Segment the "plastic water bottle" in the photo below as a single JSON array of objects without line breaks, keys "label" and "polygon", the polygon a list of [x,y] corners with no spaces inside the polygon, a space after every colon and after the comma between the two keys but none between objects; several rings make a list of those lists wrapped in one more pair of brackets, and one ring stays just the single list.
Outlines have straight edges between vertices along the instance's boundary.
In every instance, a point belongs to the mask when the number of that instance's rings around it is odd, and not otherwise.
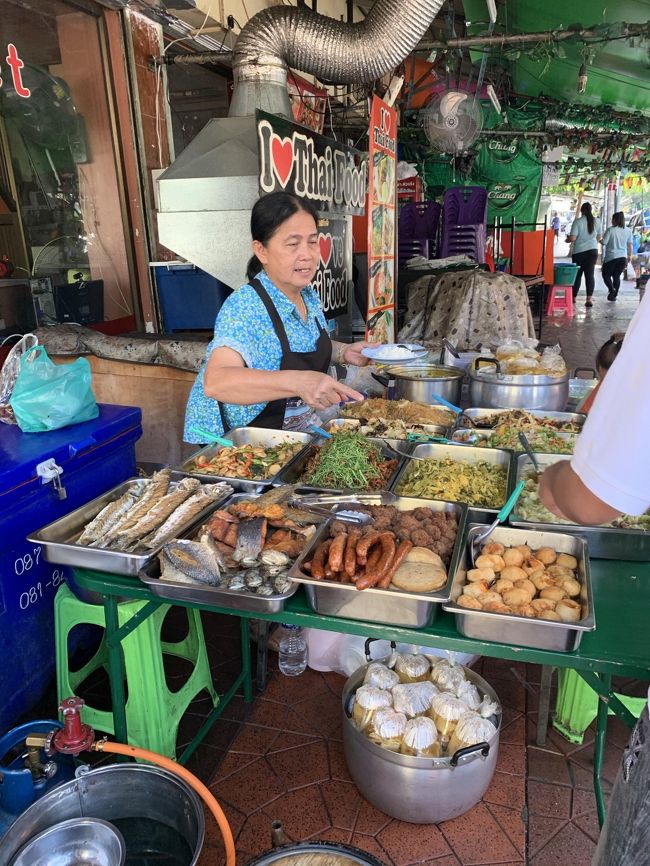
[{"label": "plastic water bottle", "polygon": [[283,624],[278,646],[279,650],[279,671],[286,676],[298,676],[305,671],[307,664],[307,647],[306,640],[301,627],[297,625]]}]

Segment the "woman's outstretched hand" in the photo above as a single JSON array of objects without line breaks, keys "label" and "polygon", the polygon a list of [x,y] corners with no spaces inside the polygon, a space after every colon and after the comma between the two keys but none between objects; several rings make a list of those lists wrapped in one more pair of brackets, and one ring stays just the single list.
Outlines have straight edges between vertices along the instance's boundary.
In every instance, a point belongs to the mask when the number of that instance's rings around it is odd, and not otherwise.
[{"label": "woman's outstretched hand", "polygon": [[296,395],[314,410],[323,410],[342,402],[364,400],[363,395],[328,375],[319,372],[306,371],[295,373],[296,389]]}]

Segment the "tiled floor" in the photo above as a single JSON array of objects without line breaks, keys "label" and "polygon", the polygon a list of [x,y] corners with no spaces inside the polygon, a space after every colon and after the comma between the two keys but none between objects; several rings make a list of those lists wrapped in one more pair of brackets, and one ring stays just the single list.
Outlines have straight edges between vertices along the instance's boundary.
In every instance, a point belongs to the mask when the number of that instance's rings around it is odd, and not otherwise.
[{"label": "tiled floor", "polygon": [[[496,690],[504,709],[496,774],[484,798],[465,815],[438,825],[414,825],[390,818],[362,798],[348,774],[341,737],[341,692],[345,679],[337,674],[308,670],[298,678],[285,678],[275,670],[275,655],[270,656],[272,676],[264,694],[248,706],[237,697],[188,765],[208,784],[223,807],[236,837],[237,861],[242,866],[271,847],[271,821],[280,820],[290,841],[317,839],[348,843],[376,856],[386,866],[428,863],[438,866],[525,866],[589,866],[598,833],[592,782],[593,730],[588,730],[583,745],[572,745],[550,728],[545,746],[535,745],[540,669],[536,666],[482,658],[473,666]],[[220,689],[226,688],[237,667],[236,619],[203,615],[210,652],[219,662],[214,675]],[[627,736],[625,725],[610,719],[604,774],[606,791],[613,782]],[[198,866],[221,866],[224,850],[214,820],[207,818],[207,841]],[[186,743],[199,726],[208,702],[199,699],[182,725],[181,741]],[[227,660],[222,656],[225,645],[229,647]]]}]

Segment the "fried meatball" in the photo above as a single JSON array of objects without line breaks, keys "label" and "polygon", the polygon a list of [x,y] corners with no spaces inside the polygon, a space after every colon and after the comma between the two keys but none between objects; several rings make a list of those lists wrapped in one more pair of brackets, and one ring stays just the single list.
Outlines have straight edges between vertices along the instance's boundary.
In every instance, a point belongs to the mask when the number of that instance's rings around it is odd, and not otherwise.
[{"label": "fried meatball", "polygon": [[412,514],[419,522],[428,520],[432,514],[431,509],[423,507],[418,507],[413,510]]},{"label": "fried meatball", "polygon": [[430,548],[432,541],[431,536],[425,531],[421,529],[417,529],[411,532],[410,539],[415,546],[422,547]]}]

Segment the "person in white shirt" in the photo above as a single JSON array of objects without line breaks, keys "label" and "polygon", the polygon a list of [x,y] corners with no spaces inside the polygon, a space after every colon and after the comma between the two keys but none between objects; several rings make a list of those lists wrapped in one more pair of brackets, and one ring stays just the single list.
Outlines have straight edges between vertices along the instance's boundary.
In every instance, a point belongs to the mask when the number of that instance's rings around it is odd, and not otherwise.
[{"label": "person in white shirt", "polygon": [[601,274],[608,291],[608,301],[615,301],[620,287],[621,276],[632,256],[632,230],[625,226],[624,212],[620,211],[613,214],[612,221],[612,226],[607,229],[601,241],[603,249],[602,267]]},{"label": "person in white shirt", "polygon": [[595,286],[595,268],[598,257],[598,244],[601,234],[600,222],[594,217],[590,202],[584,202],[581,207],[581,216],[573,221],[567,240],[572,243],[572,262],[579,266],[573,287],[573,300],[575,301],[580,289],[583,273],[585,278],[586,294],[586,307],[593,307],[592,298]]},{"label": "person in white shirt", "polygon": [[[650,330],[650,295],[641,303],[627,331],[620,351],[601,386],[576,445],[572,461],[561,461],[548,468],[540,478],[540,498],[549,510],[576,523],[597,525],[611,520],[623,513],[639,515],[650,509],[650,460],[647,437],[650,421],[650,391],[648,384],[650,365],[646,344]],[[607,820],[601,834],[592,866],[644,866],[650,862],[650,798],[646,795],[650,788],[650,722],[646,706],[633,733],[612,793]]]}]

